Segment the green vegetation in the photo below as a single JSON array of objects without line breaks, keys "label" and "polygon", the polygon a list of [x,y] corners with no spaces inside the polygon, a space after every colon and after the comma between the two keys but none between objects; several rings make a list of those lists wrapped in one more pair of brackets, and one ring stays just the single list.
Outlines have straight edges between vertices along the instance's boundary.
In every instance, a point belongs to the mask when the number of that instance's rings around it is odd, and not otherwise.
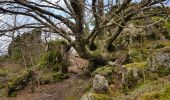
[{"label": "green vegetation", "polygon": [[104,66],[105,67],[97,68],[92,74],[94,77],[97,73],[98,74],[108,77],[106,76],[109,76],[111,73],[112,75],[113,69],[112,67]]},{"label": "green vegetation", "polygon": [[141,98],[140,100],[169,100],[170,98],[170,84],[169,84],[165,86],[164,86],[162,90],[160,91],[154,91],[149,93],[145,93]]},{"label": "green vegetation", "polygon": [[[119,100],[123,100],[122,97],[128,98],[130,96],[143,100],[166,100],[170,99],[170,86],[168,82],[163,86],[157,79],[168,76],[170,74],[170,70],[169,66],[164,66],[164,64],[159,64],[159,60],[162,63],[167,63],[166,59],[167,59],[165,54],[170,54],[170,41],[167,39],[164,40],[156,37],[163,36],[161,32],[157,30],[157,33],[151,32],[149,37],[145,34],[135,33],[133,37],[130,33],[120,35],[120,37],[116,39],[109,52],[107,52],[103,39],[107,37],[97,38],[94,44],[86,45],[86,48],[93,58],[91,60],[89,57],[89,63],[88,67],[89,75],[93,77],[97,74],[99,74],[103,76],[107,79],[110,86],[107,92],[102,94],[92,93],[91,92],[91,96],[96,100],[111,100],[115,97],[122,98]],[[36,40],[34,36],[38,38],[39,34],[36,34],[37,30],[35,30],[31,33],[21,36],[17,37],[9,47],[10,55],[5,58],[1,57],[2,61],[9,61],[14,62],[18,64],[16,70],[5,68],[5,67],[0,69],[0,77],[2,81],[7,80],[7,84],[1,83],[0,86],[0,94],[1,96],[5,95],[14,97],[17,96],[17,92],[25,87],[30,84],[32,85],[32,91],[34,87],[39,81],[41,85],[51,83],[62,81],[67,78],[69,78],[68,67],[70,64],[67,53],[69,52],[70,48],[67,41],[63,40],[51,41],[45,44],[41,40],[42,44],[37,49],[33,42],[40,44]],[[83,91],[87,92],[91,90],[92,86],[92,82],[84,86]],[[165,23],[159,23],[165,28],[169,30],[170,24],[168,21]],[[31,45],[22,45],[19,43],[20,39],[24,39],[26,43],[27,41]],[[68,96],[67,100],[73,100],[78,97],[72,96]],[[141,21],[134,21],[136,25],[145,24]],[[160,17],[154,17],[153,20],[160,20]],[[150,88],[154,91],[146,91],[146,88]],[[74,85],[81,85],[82,82],[78,82]],[[141,94],[139,95],[135,92],[140,92]],[[157,82],[158,83],[150,84],[153,82]],[[44,45],[48,44],[48,48]],[[165,59],[164,61],[159,59]],[[113,88],[110,87],[113,85]],[[155,28],[155,26],[151,28]]]},{"label": "green vegetation", "polygon": [[92,93],[92,98],[93,96],[94,100],[112,100],[112,98],[108,96],[101,94]]},{"label": "green vegetation", "polygon": [[[170,86],[169,81],[166,80],[166,82],[164,82],[163,81],[162,86],[159,86],[158,82],[156,85],[155,83],[155,89],[151,89],[154,91],[148,91],[150,92],[145,91],[147,92],[143,94],[140,98],[140,100],[169,100],[170,98]],[[149,85],[152,87],[152,84]],[[154,87],[154,84],[153,85]]]},{"label": "green vegetation", "polygon": [[7,93],[8,96],[13,96],[14,93],[15,95],[15,91],[17,91],[21,89],[27,85],[29,81],[29,79],[33,77],[32,73],[27,69],[25,70],[23,70],[18,73],[14,76],[9,79],[7,84],[8,88]]},{"label": "green vegetation", "polygon": [[147,62],[145,61],[143,62],[137,62],[124,65],[124,67],[129,68],[145,68],[147,66]]},{"label": "green vegetation", "polygon": [[[47,52],[43,52],[46,51],[41,49],[44,49],[43,45],[39,45],[39,47],[33,45],[37,43],[34,38],[38,38],[39,36],[36,32],[38,31],[34,30],[32,34],[27,34],[20,36],[10,44],[9,51],[10,49],[10,55],[4,59],[2,57],[2,59],[6,61],[10,61],[16,63],[15,70],[11,68],[14,66],[9,66],[9,68],[5,66],[3,66],[5,67],[0,69],[0,77],[1,77],[8,82],[0,85],[1,90],[0,94],[2,95],[13,96],[11,97],[17,96],[17,91],[18,91],[24,88],[29,84],[35,85],[38,81],[38,79],[41,84],[45,84],[54,82],[61,81],[69,77],[67,73],[67,67],[69,66],[69,62],[65,59],[64,60],[61,54],[61,46],[65,47],[66,50],[68,48],[66,42],[62,40],[56,41],[51,41],[47,44],[49,44],[49,49]],[[22,46],[19,41],[20,39],[24,39],[24,41],[31,41],[34,43],[30,43],[30,48],[28,45]],[[25,62],[27,68],[23,67],[23,66]],[[24,51],[24,56],[23,54]]]},{"label": "green vegetation", "polygon": [[63,73],[59,72],[49,72],[47,73],[42,75],[40,79],[40,83],[42,84],[46,84],[54,82],[58,82],[63,80],[69,77],[68,74]]}]

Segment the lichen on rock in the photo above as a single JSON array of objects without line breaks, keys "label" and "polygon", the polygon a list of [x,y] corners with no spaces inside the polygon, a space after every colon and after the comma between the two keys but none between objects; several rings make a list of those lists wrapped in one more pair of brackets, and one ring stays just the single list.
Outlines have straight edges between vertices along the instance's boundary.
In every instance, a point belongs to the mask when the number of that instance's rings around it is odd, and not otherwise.
[{"label": "lichen on rock", "polygon": [[149,72],[156,73],[160,76],[165,76],[169,74],[170,70],[170,47],[166,47],[162,48],[158,50],[152,55],[148,58],[148,65],[149,65],[147,69],[148,71]]},{"label": "lichen on rock", "polygon": [[103,93],[108,91],[109,87],[108,81],[105,79],[105,77],[98,74],[96,75],[95,76],[93,82],[93,86],[92,90],[96,93]]}]

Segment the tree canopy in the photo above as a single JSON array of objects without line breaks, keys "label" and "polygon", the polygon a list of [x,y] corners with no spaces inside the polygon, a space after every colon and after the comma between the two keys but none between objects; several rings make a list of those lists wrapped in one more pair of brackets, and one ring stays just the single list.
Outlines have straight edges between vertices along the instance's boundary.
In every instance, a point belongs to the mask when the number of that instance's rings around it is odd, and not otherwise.
[{"label": "tree canopy", "polygon": [[[57,1],[51,0],[0,0],[0,13],[3,17],[2,16],[1,23],[2,21],[0,32],[0,36],[6,35],[10,32],[16,33],[18,30],[22,29],[35,28],[39,28],[43,31],[48,32],[55,33],[67,40],[71,47],[74,47],[80,56],[80,57],[88,59],[94,57],[89,50],[93,51],[98,48],[89,48],[91,47],[95,47],[94,41],[98,38],[103,37],[108,33],[111,35],[107,35],[107,38],[104,38],[104,46],[108,52],[112,45],[112,44],[116,38],[117,38],[124,28],[128,27],[128,23],[137,20],[147,19],[147,21],[150,17],[157,16],[162,16],[165,18],[161,21],[166,21],[169,17],[169,11],[165,5],[168,3],[168,0],[135,0],[137,1],[129,0],[124,0],[120,2],[119,0],[62,0],[55,0]],[[18,15],[20,19],[27,17],[31,20],[23,21],[25,22],[20,21],[20,24],[16,21],[14,25],[9,25],[8,20],[4,18],[8,16],[14,16],[13,19]],[[142,26],[135,26],[138,27],[147,27],[159,22],[160,20],[157,20]]]}]

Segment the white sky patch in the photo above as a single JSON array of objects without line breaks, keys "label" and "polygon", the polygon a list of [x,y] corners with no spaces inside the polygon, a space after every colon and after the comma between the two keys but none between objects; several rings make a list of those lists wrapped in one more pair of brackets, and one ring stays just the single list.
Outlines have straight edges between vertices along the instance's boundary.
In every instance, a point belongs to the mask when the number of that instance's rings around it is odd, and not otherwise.
[{"label": "white sky patch", "polygon": [[11,43],[11,38],[5,36],[1,36],[3,37],[0,37],[0,55],[4,55],[8,53],[8,48],[10,41]]}]

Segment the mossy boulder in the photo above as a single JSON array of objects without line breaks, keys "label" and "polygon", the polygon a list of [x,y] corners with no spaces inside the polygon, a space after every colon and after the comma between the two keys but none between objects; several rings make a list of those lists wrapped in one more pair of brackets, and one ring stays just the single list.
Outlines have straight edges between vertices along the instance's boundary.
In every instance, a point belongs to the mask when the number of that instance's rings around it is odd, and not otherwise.
[{"label": "mossy boulder", "polygon": [[7,85],[8,89],[7,90],[7,94],[8,96],[12,96],[14,92],[19,90],[25,87],[29,82],[33,75],[30,70],[26,69],[27,70],[23,70],[18,73],[14,76],[9,79]]},{"label": "mossy boulder", "polygon": [[160,76],[165,76],[169,74],[170,74],[170,47],[165,47],[163,48],[162,48],[158,50],[148,58],[148,65],[149,65],[147,69],[148,71],[149,72],[156,73]]},{"label": "mossy boulder", "polygon": [[11,57],[11,61],[12,61],[21,65],[21,66],[28,67],[32,66],[34,62],[34,65],[40,57],[41,54],[45,52],[45,44],[42,42],[41,37],[41,30],[37,29],[35,29],[30,32],[24,33],[21,35],[16,36],[9,45],[8,50],[8,54],[10,59]]},{"label": "mossy boulder", "polygon": [[104,93],[108,91],[109,87],[108,81],[105,79],[105,77],[98,74],[96,75],[95,76],[93,82],[93,89],[92,87],[93,92],[98,93]]},{"label": "mossy boulder", "polygon": [[96,76],[94,75],[98,74],[103,76],[108,80],[109,84],[113,83],[114,79],[113,74],[114,74],[114,70],[113,66],[106,66],[98,68],[92,73],[92,76]]},{"label": "mossy boulder", "polygon": [[133,63],[127,64],[123,66],[125,69],[125,70],[122,74],[122,78],[123,92],[128,92],[126,91],[132,90],[138,86],[138,85],[142,84],[145,80],[144,70],[147,65],[147,62],[139,62],[137,63]]},{"label": "mossy boulder", "polygon": [[93,86],[90,92],[86,93],[82,96],[81,100],[112,100],[112,98],[115,94],[116,95],[117,92],[111,90],[111,88],[109,86],[108,82],[105,78],[105,77],[98,74],[96,74],[93,81]]},{"label": "mossy boulder", "polygon": [[[40,81],[41,84],[53,83],[54,82],[61,81],[69,77],[67,71],[68,73],[68,67],[70,64],[69,60],[67,58],[69,54],[67,54],[69,49],[66,47],[68,46],[66,42],[63,40],[60,40],[56,41],[52,41],[48,42],[49,47],[48,48],[47,52],[44,53],[40,58],[36,66],[36,68],[37,68]],[[65,55],[66,54],[68,55]]]}]

